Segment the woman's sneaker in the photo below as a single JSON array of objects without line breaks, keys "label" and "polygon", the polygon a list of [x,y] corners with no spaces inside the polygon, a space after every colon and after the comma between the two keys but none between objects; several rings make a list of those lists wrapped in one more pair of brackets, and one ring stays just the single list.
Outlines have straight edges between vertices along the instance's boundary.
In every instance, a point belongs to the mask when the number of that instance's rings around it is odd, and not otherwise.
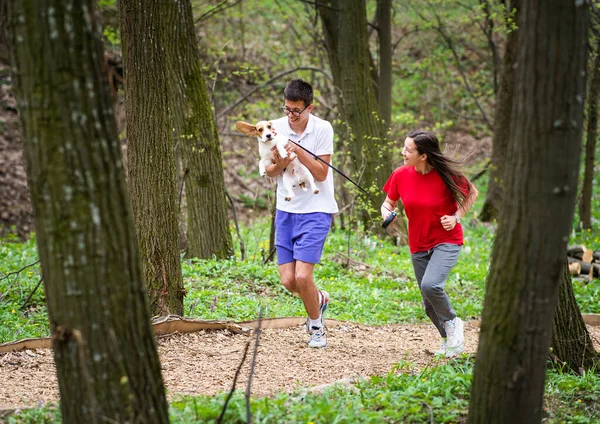
[{"label": "woman's sneaker", "polygon": [[323,348],[327,346],[326,335],[325,331],[324,331],[323,327],[313,327],[309,330],[310,338],[308,342],[308,346],[314,348]]},{"label": "woman's sneaker", "polygon": [[446,321],[443,324],[446,331],[447,339],[445,357],[452,357],[456,356],[460,354],[464,351],[464,323],[460,318],[456,317],[454,319]]},{"label": "woman's sneaker", "polygon": [[435,356],[445,355],[446,354],[447,346],[447,338],[442,338],[442,342],[440,348],[436,351],[434,353]]}]

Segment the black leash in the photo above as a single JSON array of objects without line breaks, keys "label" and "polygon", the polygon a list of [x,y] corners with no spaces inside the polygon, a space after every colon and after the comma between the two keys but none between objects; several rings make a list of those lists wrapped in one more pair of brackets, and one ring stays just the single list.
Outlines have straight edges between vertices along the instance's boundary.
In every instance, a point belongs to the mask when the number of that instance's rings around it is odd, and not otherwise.
[{"label": "black leash", "polygon": [[304,150],[315,158],[334,170],[340,175],[352,183],[364,193],[368,196],[372,198],[372,195],[363,188],[357,183],[341,171],[329,163],[313,153],[300,144],[288,139],[288,141],[296,145]]},{"label": "black leash", "polygon": [[[372,195],[363,188],[357,183],[341,171],[306,148],[298,143],[292,140],[288,139],[288,141],[294,144],[302,149],[318,160],[325,164],[347,180],[353,184],[358,188],[372,200],[375,200]],[[397,215],[397,213],[393,211],[382,205],[386,209],[391,212],[391,215],[382,223],[382,227],[385,228],[390,224]]]}]

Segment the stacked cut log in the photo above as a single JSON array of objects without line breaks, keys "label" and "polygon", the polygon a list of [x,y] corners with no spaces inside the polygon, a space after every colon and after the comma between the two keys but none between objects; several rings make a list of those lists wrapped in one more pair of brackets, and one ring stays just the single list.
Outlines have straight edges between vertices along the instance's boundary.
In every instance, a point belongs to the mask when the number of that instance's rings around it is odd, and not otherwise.
[{"label": "stacked cut log", "polygon": [[600,278],[600,250],[594,251],[591,249],[587,249],[584,245],[572,246],[567,249],[567,257],[569,265],[570,275],[586,277],[590,281],[594,278]]}]

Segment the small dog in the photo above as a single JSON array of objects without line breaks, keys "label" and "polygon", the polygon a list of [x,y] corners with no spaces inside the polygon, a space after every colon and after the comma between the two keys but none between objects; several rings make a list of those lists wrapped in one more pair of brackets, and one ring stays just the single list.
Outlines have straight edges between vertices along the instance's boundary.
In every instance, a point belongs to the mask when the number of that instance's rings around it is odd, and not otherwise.
[{"label": "small dog", "polygon": [[[289,142],[285,137],[277,135],[271,122],[267,121],[261,121],[254,125],[242,121],[238,121],[235,126],[239,131],[249,136],[257,136],[259,143],[259,172],[261,176],[266,175],[266,167],[274,162],[274,154],[272,149],[276,148],[281,158],[288,158],[288,153],[284,146]],[[302,164],[299,160],[295,160],[296,156],[293,152],[290,157],[294,159],[286,169],[283,175],[283,184],[288,193],[284,200],[289,201],[296,196],[293,191],[293,187],[297,185],[307,192],[306,183],[308,183],[315,195],[319,193],[312,175],[306,166]]]}]

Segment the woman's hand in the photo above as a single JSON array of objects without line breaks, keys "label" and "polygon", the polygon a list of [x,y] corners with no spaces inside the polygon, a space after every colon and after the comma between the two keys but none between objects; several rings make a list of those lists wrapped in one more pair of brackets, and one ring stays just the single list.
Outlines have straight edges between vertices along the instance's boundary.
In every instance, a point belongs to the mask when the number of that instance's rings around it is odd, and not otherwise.
[{"label": "woman's hand", "polygon": [[444,229],[448,231],[453,230],[457,223],[457,217],[454,215],[445,215],[440,218],[440,221]]}]

